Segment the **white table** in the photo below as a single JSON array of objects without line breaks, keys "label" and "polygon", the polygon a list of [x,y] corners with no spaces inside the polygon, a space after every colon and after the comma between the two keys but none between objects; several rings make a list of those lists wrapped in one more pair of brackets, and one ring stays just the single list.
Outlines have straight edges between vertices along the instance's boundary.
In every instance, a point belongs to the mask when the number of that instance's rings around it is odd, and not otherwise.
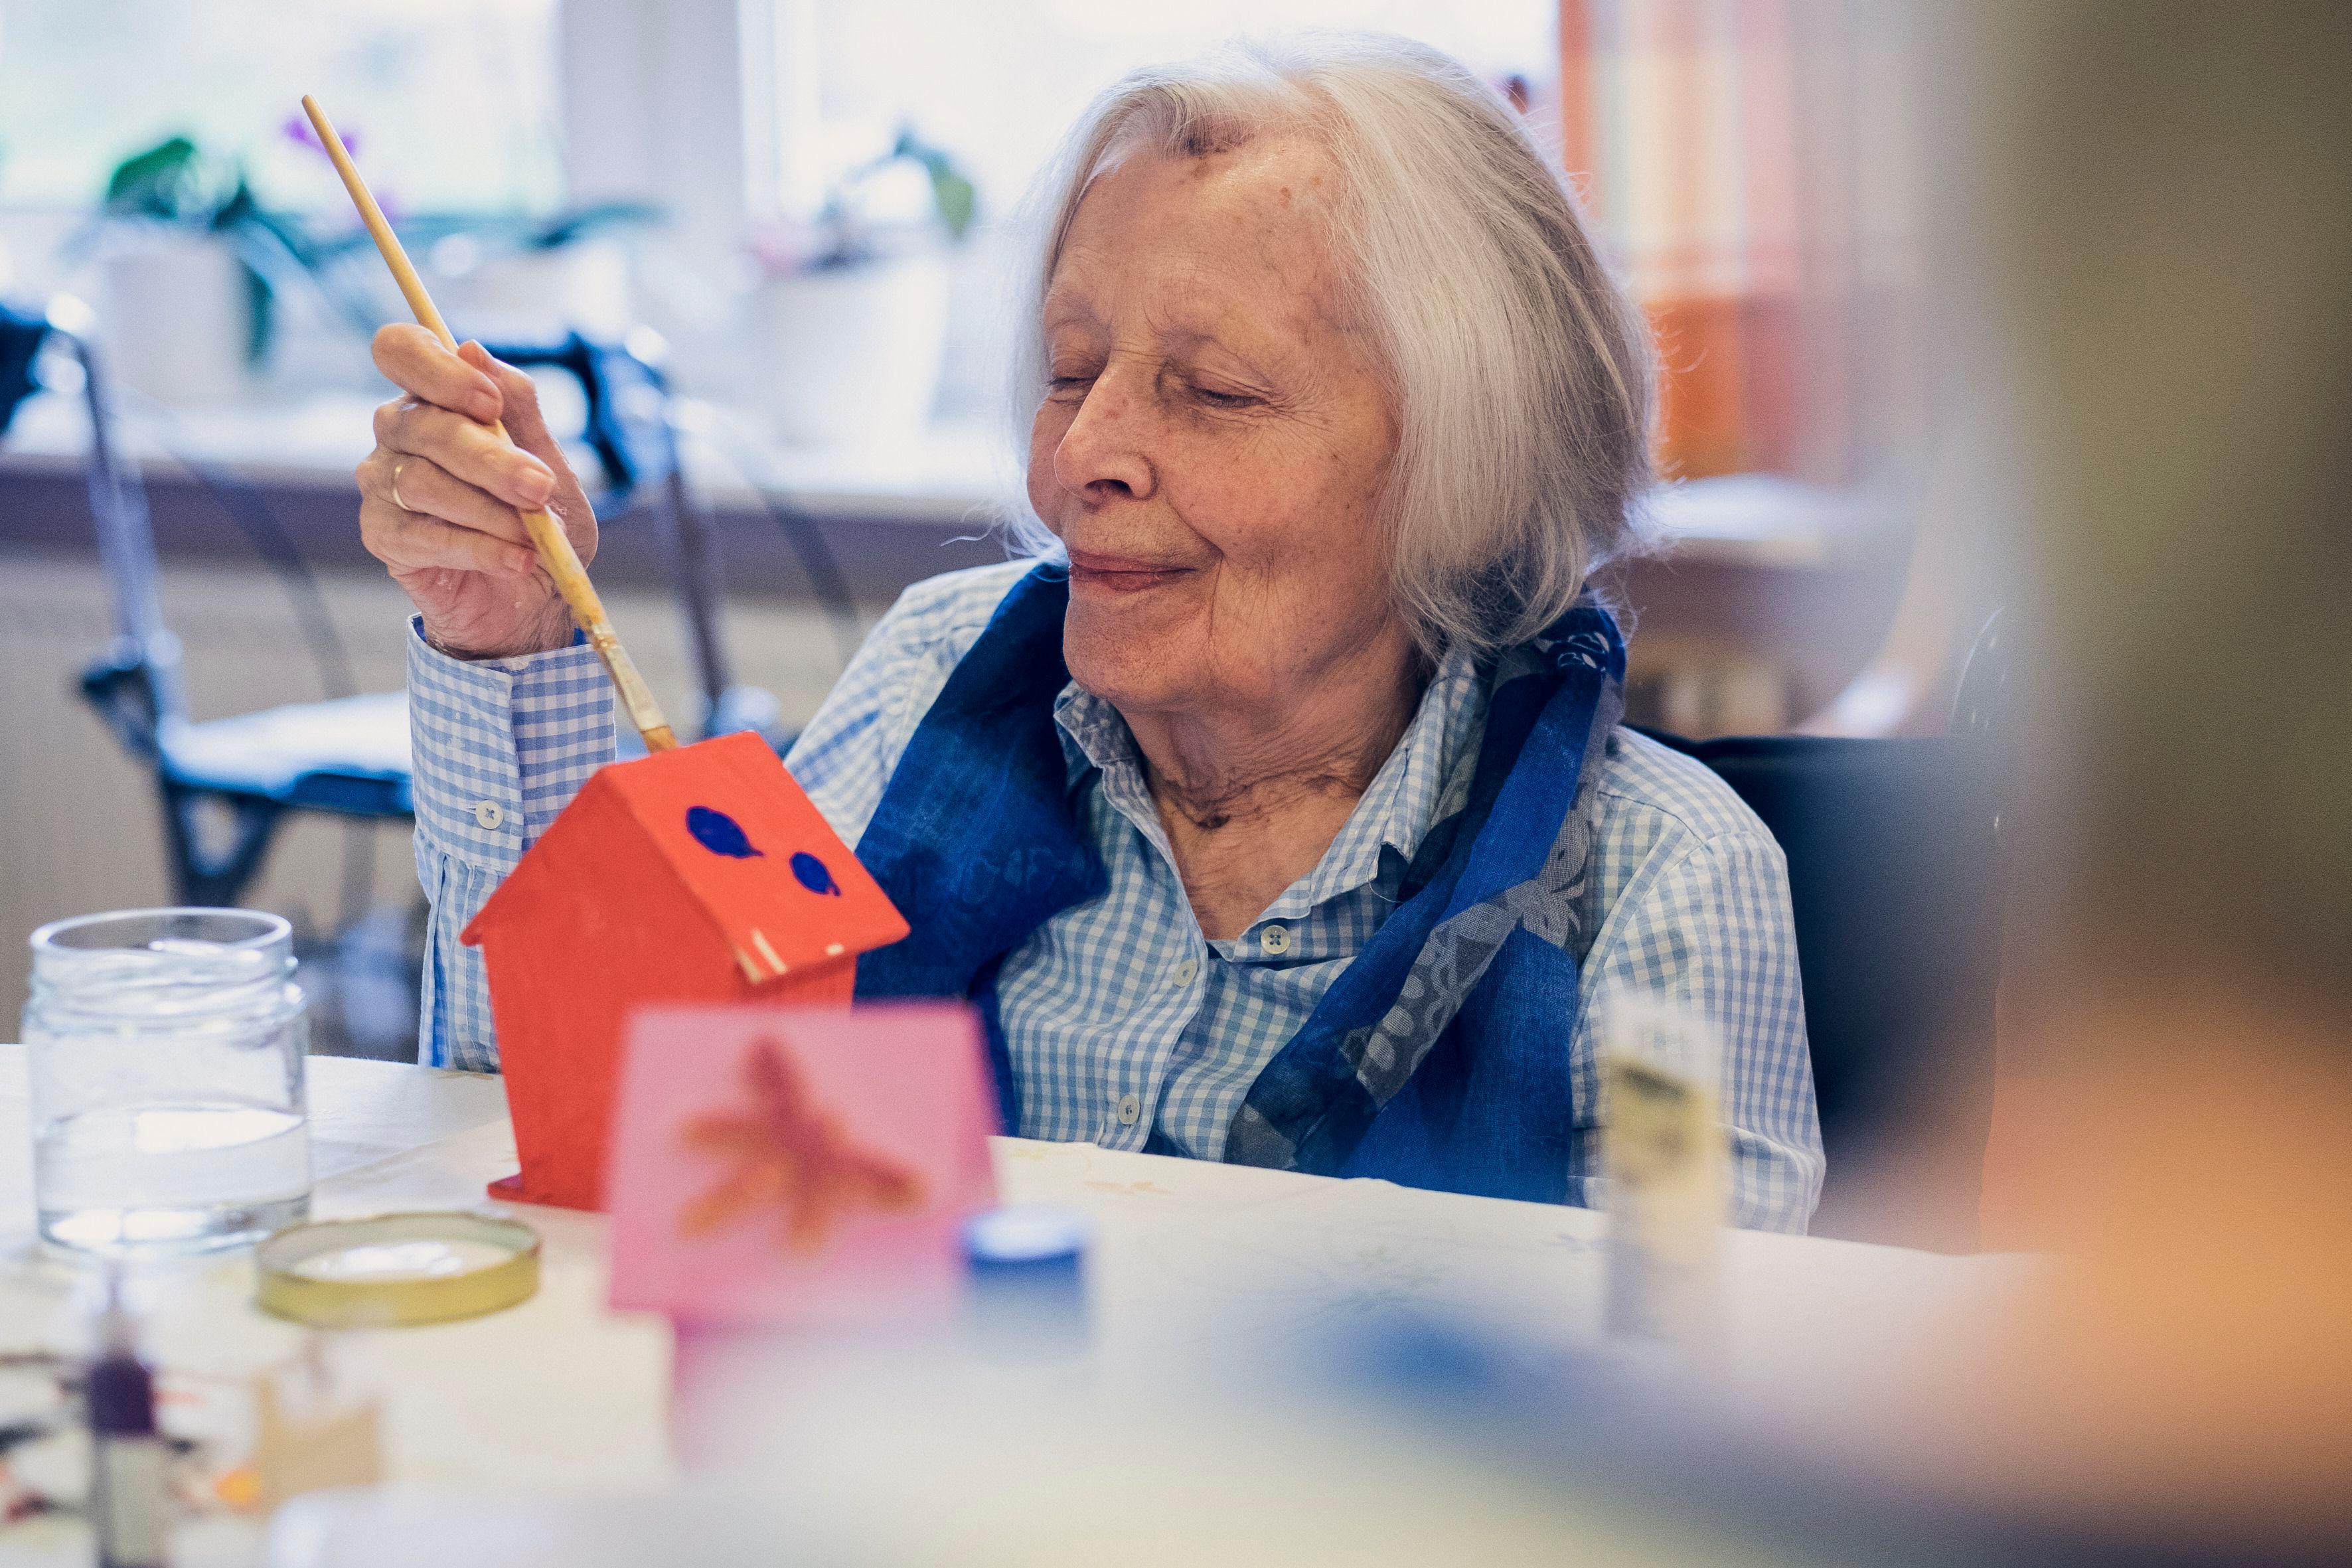
[{"label": "white table", "polygon": [[[1003,1199],[1083,1209],[1097,1226],[1090,1264],[1097,1363],[1111,1375],[1167,1362],[1240,1314],[1277,1335],[1381,1304],[1425,1305],[1535,1343],[1591,1341],[1599,1326],[1601,1216],[1589,1211],[1476,1198],[1009,1138],[994,1147]],[[371,1335],[362,1351],[371,1376],[389,1391],[389,1462],[394,1478],[429,1485],[607,1493],[663,1486],[672,1474],[664,1429],[671,1339],[661,1320],[605,1310],[604,1222],[597,1215],[528,1207],[518,1210],[544,1237],[543,1285],[531,1301],[480,1321]],[[2016,1259],[1950,1258],[1852,1244],[1738,1233],[1728,1240],[1727,1363],[1743,1376],[1801,1384],[1813,1367],[1850,1363],[1892,1335],[1915,1341],[1942,1316],[1983,1311],[2019,1284]],[[500,1080],[491,1078],[324,1057],[310,1063],[317,1216],[486,1205],[483,1184],[515,1168]],[[169,1269],[150,1285],[148,1332],[152,1358],[182,1379],[238,1378],[298,1349],[299,1331],[251,1308],[251,1263],[238,1254]],[[80,1320],[72,1297],[84,1270],[43,1250],[34,1236],[24,1051],[0,1046],[0,1349],[72,1344]],[[51,1522],[0,1531],[0,1563],[73,1560],[72,1527]],[[255,1537],[224,1525],[183,1556],[235,1562]]]}]

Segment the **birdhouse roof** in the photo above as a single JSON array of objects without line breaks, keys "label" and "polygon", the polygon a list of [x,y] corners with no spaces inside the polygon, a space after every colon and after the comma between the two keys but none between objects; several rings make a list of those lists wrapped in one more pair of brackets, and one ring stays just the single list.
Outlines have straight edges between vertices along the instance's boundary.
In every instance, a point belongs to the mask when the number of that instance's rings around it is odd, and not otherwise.
[{"label": "birdhouse roof", "polygon": [[555,875],[578,884],[580,897],[626,899],[651,862],[673,874],[714,923],[745,975],[756,982],[870,951],[907,936],[908,925],[764,742],[741,732],[600,769],[471,923],[463,937],[472,942],[501,923],[501,903],[524,882]]}]

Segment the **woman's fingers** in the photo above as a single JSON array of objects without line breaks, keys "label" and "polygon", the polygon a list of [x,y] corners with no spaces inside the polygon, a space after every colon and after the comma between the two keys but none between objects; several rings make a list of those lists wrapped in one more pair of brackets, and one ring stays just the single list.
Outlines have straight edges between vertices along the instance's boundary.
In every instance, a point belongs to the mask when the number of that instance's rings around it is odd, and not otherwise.
[{"label": "woman's fingers", "polygon": [[[381,330],[373,342],[374,357],[381,371],[411,395],[379,408],[375,426],[380,445],[440,460],[450,471],[526,509],[557,504],[578,488],[539,409],[535,385],[523,372],[493,358],[478,342],[468,342],[454,355],[421,327],[397,323]],[[503,437],[490,426],[503,419]]]},{"label": "woman's fingers", "polygon": [[371,348],[378,370],[414,398],[454,411],[483,424],[503,417],[504,402],[497,384],[484,373],[445,349],[435,336],[420,325],[395,323],[378,330]]},{"label": "woman's fingers", "polygon": [[362,540],[371,553],[396,571],[439,568],[484,573],[510,577],[527,576],[535,569],[536,558],[528,548],[516,546],[488,533],[454,524],[371,498],[362,503],[361,522]]},{"label": "woman's fingers", "polygon": [[529,543],[523,516],[543,506],[560,517],[583,560],[593,556],[594,515],[538,412],[535,390],[525,377],[469,343],[466,358],[450,353],[421,327],[394,326],[378,332],[373,347],[377,367],[409,395],[378,408],[375,423],[377,447],[357,468],[362,540],[408,593],[439,646],[523,652],[559,645],[565,629],[561,606]]},{"label": "woman's fingers", "polygon": [[556,489],[547,506],[560,521],[583,563],[593,559],[598,542],[594,513],[545,420],[539,403],[536,385],[527,374],[493,357],[477,342],[467,341],[459,350],[466,362],[497,380],[506,410],[504,426],[509,437],[549,467],[556,479]]},{"label": "woman's fingers", "polygon": [[532,453],[554,453],[556,445],[547,429],[538,401],[536,384],[525,372],[495,358],[477,341],[461,343],[458,353],[462,362],[491,380],[499,391],[503,411],[501,416],[510,438]]},{"label": "woman's fingers", "polygon": [[362,462],[356,473],[362,495],[387,503],[398,510],[419,513],[485,532],[509,543],[529,544],[529,533],[516,507],[456,478],[429,458],[380,449]]},{"label": "woman's fingers", "polygon": [[379,448],[434,461],[452,475],[520,509],[531,510],[548,504],[557,492],[556,476],[541,461],[466,416],[429,404],[404,399],[379,406],[374,422]]}]

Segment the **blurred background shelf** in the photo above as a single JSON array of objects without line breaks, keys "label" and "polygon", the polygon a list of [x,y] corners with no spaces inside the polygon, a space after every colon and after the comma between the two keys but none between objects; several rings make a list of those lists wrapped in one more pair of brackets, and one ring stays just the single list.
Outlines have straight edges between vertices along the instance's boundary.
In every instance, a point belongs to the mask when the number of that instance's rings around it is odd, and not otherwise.
[{"label": "blurred background shelf", "polygon": [[[683,397],[678,405],[686,463],[701,502],[722,513],[752,511],[761,491],[830,524],[873,522],[971,534],[1020,498],[1009,433],[979,419],[935,423],[910,437],[864,447],[811,447],[763,440],[752,433],[758,416]],[[1653,499],[1650,510],[1662,542],[1676,562],[1749,568],[1836,568],[1877,551],[1904,521],[1895,501],[1823,489],[1772,473],[1719,476],[1665,486]],[[371,418],[380,398],[352,393],[319,395],[294,403],[173,411],[170,440],[158,439],[149,419],[128,422],[125,446],[151,472],[150,485],[172,485],[174,459],[184,457],[224,469],[289,503],[315,497],[352,506],[352,469],[373,447]],[[24,490],[25,516],[0,518],[0,544],[43,543],[46,518],[32,498],[43,478],[78,484],[89,446],[88,419],[78,401],[43,395],[26,403],[0,450],[0,482]],[[561,377],[541,377],[542,397],[558,429],[577,425],[577,392]],[[322,536],[312,542],[333,557],[337,542]],[[730,431],[723,442],[708,432]]]}]

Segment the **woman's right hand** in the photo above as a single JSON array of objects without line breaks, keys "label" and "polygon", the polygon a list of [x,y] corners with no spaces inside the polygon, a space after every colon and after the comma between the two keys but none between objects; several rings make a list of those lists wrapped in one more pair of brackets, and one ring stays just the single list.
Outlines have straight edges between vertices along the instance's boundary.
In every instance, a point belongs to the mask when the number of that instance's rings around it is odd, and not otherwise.
[{"label": "woman's right hand", "polygon": [[[560,520],[584,564],[595,554],[598,527],[583,491],[545,426],[530,377],[468,342],[454,356],[423,327],[396,323],[377,332],[372,348],[377,368],[409,395],[380,405],[374,419],[376,447],[357,468],[362,540],[419,610],[427,641],[457,658],[484,658],[531,653],[566,646],[572,636],[568,612],[530,544],[521,515],[544,505]],[[487,426],[502,419],[510,440],[501,440]]]}]

